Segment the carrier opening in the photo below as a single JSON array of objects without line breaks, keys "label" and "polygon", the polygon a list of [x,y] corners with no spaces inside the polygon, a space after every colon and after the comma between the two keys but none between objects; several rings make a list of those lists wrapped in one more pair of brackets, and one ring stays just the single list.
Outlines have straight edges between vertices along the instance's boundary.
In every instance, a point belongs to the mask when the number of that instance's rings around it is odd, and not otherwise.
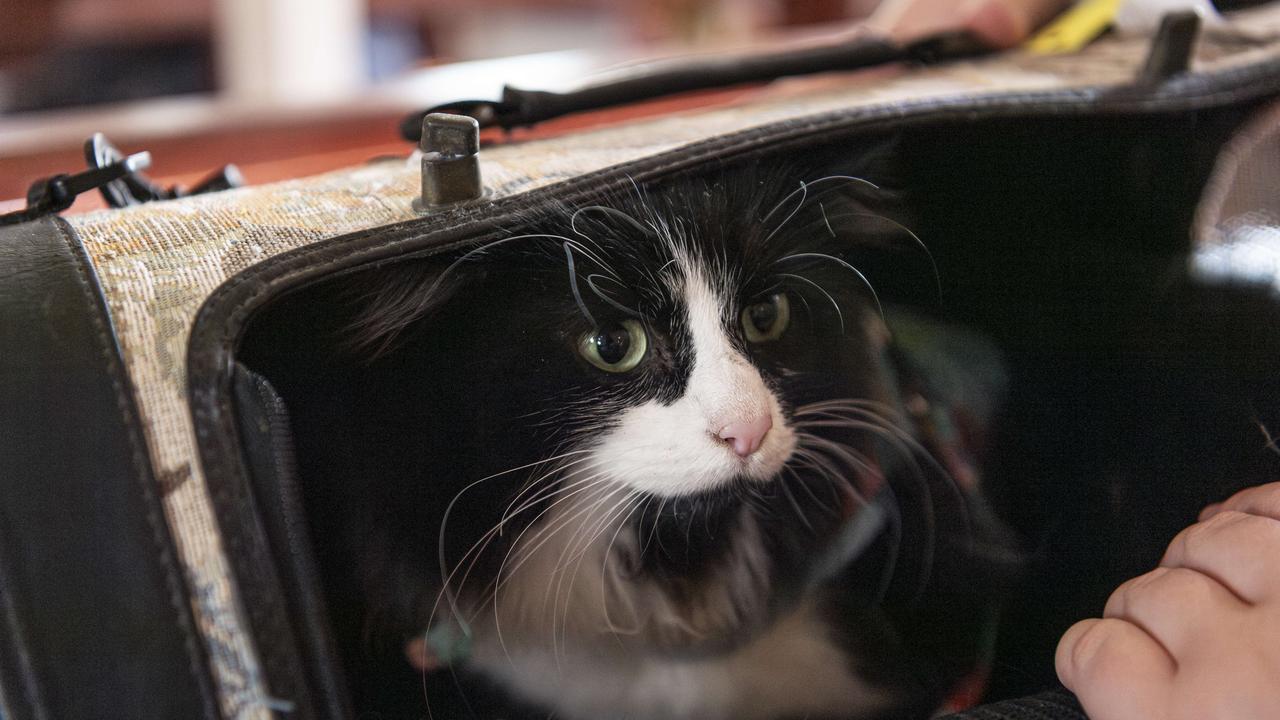
[{"label": "carrier opening", "polygon": [[[1280,397],[1280,305],[1259,286],[1207,284],[1186,275],[1192,212],[1213,158],[1192,136],[1228,132],[1240,118],[1235,110],[1126,119],[1055,117],[936,122],[772,152],[650,182],[636,190],[659,211],[653,217],[621,216],[612,198],[528,209],[473,243],[355,268],[284,294],[255,314],[236,352],[235,404],[245,466],[311,691],[331,716],[544,717],[558,700],[496,671],[467,671],[471,625],[489,621],[460,611],[441,581],[470,572],[500,585],[536,524],[508,517],[526,502],[536,515],[590,483],[590,474],[570,475],[561,489],[522,495],[541,476],[591,454],[628,410],[651,403],[657,413],[680,402],[694,374],[691,269],[735,311],[721,324],[744,329],[724,345],[761,367],[762,392],[785,393],[769,368],[833,357],[859,320],[904,307],[938,343],[921,354],[947,359],[938,365],[909,362],[932,385],[980,383],[992,361],[959,337],[977,337],[998,353],[1001,398],[962,445],[981,479],[980,502],[964,497],[930,506],[938,540],[992,514],[982,552],[924,557],[881,536],[831,577],[856,578],[834,600],[861,630],[842,646],[871,684],[934,693],[990,662],[993,697],[1036,691],[1053,683],[1052,649],[1063,628],[1158,558],[1165,542],[1200,505],[1275,472],[1277,460],[1258,446],[1256,399]],[[747,218],[789,219],[809,233],[866,232],[860,253],[836,257],[865,277],[855,283],[841,264],[800,257],[791,284],[735,295],[706,276],[716,264],[647,252],[668,237],[717,236],[717,229],[658,225],[653,218],[682,207],[729,208],[761,189],[723,184],[753,167],[762,183],[786,184]],[[626,522],[682,550],[618,555],[631,565],[592,576],[598,585],[645,577],[711,608],[725,569],[743,527],[711,505],[737,501],[712,493],[689,505],[674,491],[649,504],[622,496],[576,507],[600,523],[555,552],[579,561],[599,529],[624,539]],[[731,651],[786,615],[809,575],[768,575],[784,591],[717,619],[734,630],[718,640],[715,622],[684,636],[678,622],[649,644],[684,663]],[[553,648],[542,664],[513,658],[513,672],[586,672],[557,651],[587,629],[573,626],[560,563],[547,573]],[[902,368],[881,384],[868,336],[830,372],[879,403],[903,401]],[[1001,618],[993,657],[977,650],[993,627],[958,617],[954,609],[989,607],[947,582],[987,581]],[[824,193],[817,181],[843,167],[866,170],[884,194]],[[899,488],[902,506],[955,485],[922,472],[915,491]],[[641,343],[651,376],[627,390],[625,366]],[[653,617],[617,606],[605,617],[620,637],[644,633],[621,620]],[[510,640],[517,649],[537,625],[508,607]],[[735,430],[752,457],[767,450],[769,431]],[[1015,575],[992,555],[1008,539],[1011,557],[1032,550]],[[733,194],[732,202],[688,203],[690,187]],[[783,358],[774,331],[813,334]],[[884,587],[867,581],[895,552],[901,565]],[[793,526],[822,521],[771,495]],[[621,262],[634,262],[651,274],[652,287],[637,289]],[[924,513],[898,519],[906,537],[923,538]],[[491,246],[492,265],[468,252],[526,234],[545,237]],[[622,452],[607,457],[641,476],[645,467]],[[877,486],[870,482],[852,495],[869,506]],[[522,468],[510,482],[485,482],[505,469]],[[799,390],[782,417],[813,400]],[[889,659],[881,666],[866,662],[872,647]],[[833,254],[829,245],[788,255]],[[485,542],[505,551],[477,558]],[[439,532],[446,514],[457,535]],[[858,213],[885,217],[859,225]],[[431,624],[440,615],[469,621]]]}]

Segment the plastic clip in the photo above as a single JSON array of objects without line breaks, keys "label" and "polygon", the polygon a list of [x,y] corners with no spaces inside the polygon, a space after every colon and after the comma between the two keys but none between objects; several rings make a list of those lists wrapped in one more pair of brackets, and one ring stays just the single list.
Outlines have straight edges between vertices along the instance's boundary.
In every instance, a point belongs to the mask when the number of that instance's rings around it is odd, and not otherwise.
[{"label": "plastic clip", "polygon": [[[149,178],[135,171],[114,179],[99,188],[105,201],[110,207],[119,208],[157,200],[171,199],[224,190],[244,185],[243,177],[236,165],[228,164],[189,189],[177,186],[166,189],[152,182]],[[85,144],[84,149],[86,161],[92,169],[105,167],[119,160],[124,155],[101,133],[95,133]]]},{"label": "plastic clip", "polygon": [[27,195],[27,206],[22,210],[0,216],[0,225],[17,224],[60,212],[70,207],[80,194],[105,187],[109,184],[130,176],[150,165],[151,157],[147,151],[127,156],[120,155],[111,162],[74,174],[59,174],[36,181],[29,189]]}]

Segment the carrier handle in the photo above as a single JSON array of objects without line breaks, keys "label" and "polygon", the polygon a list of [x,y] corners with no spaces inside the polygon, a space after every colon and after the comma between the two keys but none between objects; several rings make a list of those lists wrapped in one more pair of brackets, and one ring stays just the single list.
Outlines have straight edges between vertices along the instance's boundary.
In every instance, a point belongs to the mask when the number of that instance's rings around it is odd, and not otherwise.
[{"label": "carrier handle", "polygon": [[504,87],[501,100],[466,100],[450,102],[411,114],[401,122],[400,131],[405,140],[420,141],[423,121],[427,114],[444,113],[469,116],[475,119],[482,129],[495,126],[508,130],[576,113],[600,109],[679,93],[773,80],[783,77],[868,68],[898,62],[930,63],[980,54],[989,50],[973,36],[963,32],[941,34],[902,46],[880,36],[864,35],[850,40],[771,53],[713,57],[668,64],[661,68],[612,82],[563,93]]}]

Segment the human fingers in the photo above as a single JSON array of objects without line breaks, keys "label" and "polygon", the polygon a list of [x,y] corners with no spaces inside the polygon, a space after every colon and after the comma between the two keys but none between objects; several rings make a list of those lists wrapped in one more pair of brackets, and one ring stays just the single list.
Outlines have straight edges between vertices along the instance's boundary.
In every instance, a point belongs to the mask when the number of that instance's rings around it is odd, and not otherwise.
[{"label": "human fingers", "polygon": [[1055,665],[1060,682],[1075,693],[1091,720],[1127,720],[1164,717],[1169,690],[1177,666],[1164,648],[1142,629],[1125,620],[1114,618],[1084,620],[1073,625],[1061,638],[1055,656]]},{"label": "human fingers", "polygon": [[1252,487],[1236,493],[1224,502],[1208,505],[1200,514],[1200,520],[1204,520],[1226,510],[1232,510],[1272,518],[1280,521],[1280,481]]},{"label": "human fingers", "polygon": [[901,42],[909,42],[948,31],[968,31],[991,48],[1005,48],[1014,46],[1030,35],[1033,31],[1068,5],[1071,0],[963,0],[957,3],[953,0],[885,0],[869,20],[868,24]]},{"label": "human fingers", "polygon": [[1121,619],[1139,627],[1175,659],[1194,649],[1202,639],[1206,623],[1216,626],[1247,610],[1248,606],[1214,578],[1188,568],[1159,567],[1120,585],[1109,598],[1103,613],[1104,618]]},{"label": "human fingers", "polygon": [[[1222,509],[1204,520],[1184,529],[1173,539],[1160,563],[1163,567],[1184,567],[1211,576],[1244,601],[1255,604],[1280,596],[1280,519],[1233,509]],[[1252,497],[1239,502],[1223,504],[1227,507],[1261,507]]]}]

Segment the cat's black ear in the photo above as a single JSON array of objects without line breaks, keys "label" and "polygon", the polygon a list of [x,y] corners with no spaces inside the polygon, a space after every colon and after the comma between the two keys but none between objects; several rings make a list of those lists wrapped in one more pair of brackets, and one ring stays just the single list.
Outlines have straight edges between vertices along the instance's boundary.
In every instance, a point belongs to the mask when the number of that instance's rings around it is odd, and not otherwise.
[{"label": "cat's black ear", "polygon": [[842,144],[824,156],[831,170],[867,179],[877,187],[878,192],[869,199],[884,201],[898,201],[905,192],[903,154],[906,149],[906,144],[900,132],[870,137],[846,144]]},{"label": "cat's black ear", "polygon": [[412,260],[358,272],[342,280],[344,297],[351,313],[351,320],[342,329],[341,345],[346,351],[367,360],[376,359],[394,348],[405,332],[450,300],[466,282],[472,270],[453,257]]},{"label": "cat's black ear", "polygon": [[921,305],[936,304],[939,294],[937,268],[929,246],[930,239],[919,234],[916,207],[919,198],[913,193],[904,162],[911,147],[899,134],[888,134],[829,147],[821,163],[804,172],[810,178],[805,199],[790,222],[795,233],[804,235],[802,242],[812,243],[815,250],[841,258],[860,269],[875,286],[882,299]]},{"label": "cat's black ear", "polygon": [[776,185],[787,193],[781,209],[791,214],[789,222],[796,233],[816,233],[828,236],[839,235],[845,242],[856,242],[862,245],[889,245],[902,233],[901,225],[909,225],[908,192],[903,163],[905,145],[900,135],[895,133],[861,138],[825,146],[819,151],[800,156],[780,166],[775,173],[783,181]]}]

